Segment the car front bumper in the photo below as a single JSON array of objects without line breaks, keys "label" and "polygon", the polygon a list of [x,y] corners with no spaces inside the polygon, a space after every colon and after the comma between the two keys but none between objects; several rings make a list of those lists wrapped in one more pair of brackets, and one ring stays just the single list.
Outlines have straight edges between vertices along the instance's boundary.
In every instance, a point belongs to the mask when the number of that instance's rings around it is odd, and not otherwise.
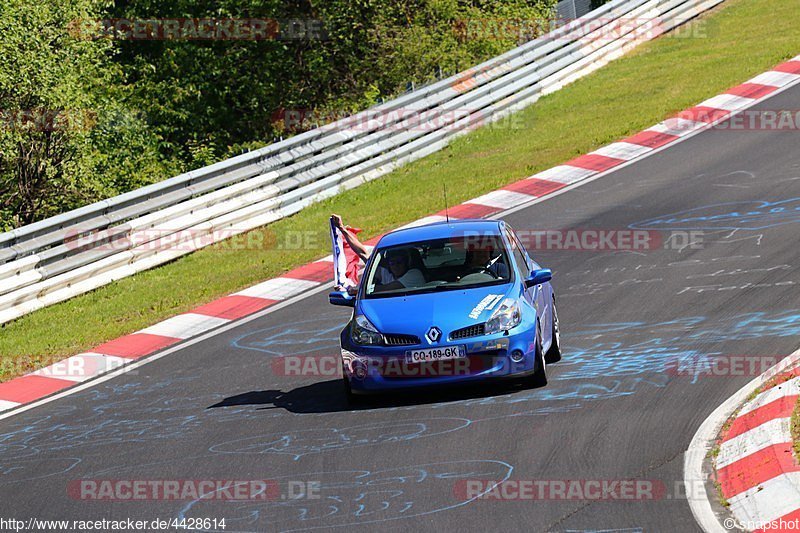
[{"label": "car front bumper", "polygon": [[[369,393],[410,388],[416,388],[450,384],[475,382],[500,378],[519,378],[536,372],[543,361],[535,356],[535,328],[524,328],[519,326],[506,333],[500,333],[456,341],[444,341],[435,345],[403,346],[365,346],[353,344],[348,326],[340,335],[343,373],[354,393]],[[417,363],[406,363],[406,352],[413,349],[442,348],[458,345],[465,346],[466,357],[435,362]],[[514,351],[522,359],[516,362],[510,357]]]}]

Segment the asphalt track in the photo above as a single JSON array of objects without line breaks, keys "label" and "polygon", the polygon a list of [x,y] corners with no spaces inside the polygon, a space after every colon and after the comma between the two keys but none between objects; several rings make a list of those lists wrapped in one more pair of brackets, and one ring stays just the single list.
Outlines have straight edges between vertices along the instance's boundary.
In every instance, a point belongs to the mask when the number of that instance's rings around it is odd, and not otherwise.
[{"label": "asphalt track", "polygon": [[[594,530],[697,531],[686,498],[679,495],[684,451],[704,417],[754,376],[694,377],[670,370],[678,357],[726,355],[786,355],[797,349],[800,324],[798,225],[800,218],[800,136],[797,131],[745,131],[711,130],[592,182],[506,217],[516,229],[600,229],[702,230],[701,247],[663,247],[642,252],[538,251],[534,257],[555,272],[565,354],[562,362],[549,367],[549,386],[537,389],[490,387],[451,391],[432,396],[407,393],[352,410],[347,407],[338,381],[329,377],[277,375],[271,362],[285,355],[335,355],[338,333],[350,311],[329,306],[323,292],[179,351],[98,386],[0,421],[0,516],[22,519],[167,519],[177,517],[226,518],[226,531],[301,530],[347,526],[352,529],[468,531],[493,530],[558,531]],[[204,501],[83,501],[67,495],[70,481],[85,479],[273,479],[320,482],[319,498],[262,502]],[[655,480],[667,490],[663,498],[635,501],[468,501],[455,487],[466,478],[526,480]],[[800,85],[757,105],[761,109],[800,109]]]}]

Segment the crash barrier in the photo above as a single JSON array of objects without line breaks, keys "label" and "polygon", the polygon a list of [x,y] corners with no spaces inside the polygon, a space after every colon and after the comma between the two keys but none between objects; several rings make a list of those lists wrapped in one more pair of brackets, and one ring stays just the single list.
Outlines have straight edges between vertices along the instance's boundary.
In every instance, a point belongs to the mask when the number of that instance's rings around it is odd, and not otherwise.
[{"label": "crash barrier", "polygon": [[245,154],[7,232],[0,235],[0,325],[36,310],[164,263],[195,250],[296,213],[308,205],[377,178],[409,162],[437,151],[457,136],[497,120],[599,68],[638,45],[652,39],[716,5],[723,0],[615,0],[540,37],[466,71],[411,92],[357,114]]},{"label": "crash barrier", "polygon": [[560,19],[575,19],[591,11],[591,0],[562,0],[556,4],[556,13]]}]

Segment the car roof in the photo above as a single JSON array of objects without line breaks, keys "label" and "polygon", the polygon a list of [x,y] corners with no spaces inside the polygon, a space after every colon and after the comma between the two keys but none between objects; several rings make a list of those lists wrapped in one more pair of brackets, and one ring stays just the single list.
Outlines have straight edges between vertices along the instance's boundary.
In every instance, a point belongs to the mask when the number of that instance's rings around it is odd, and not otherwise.
[{"label": "car roof", "polygon": [[437,222],[425,225],[398,229],[384,235],[380,240],[377,246],[381,248],[428,240],[461,236],[476,232],[486,232],[492,235],[499,235],[503,226],[503,221],[476,219],[460,219],[456,220]]}]

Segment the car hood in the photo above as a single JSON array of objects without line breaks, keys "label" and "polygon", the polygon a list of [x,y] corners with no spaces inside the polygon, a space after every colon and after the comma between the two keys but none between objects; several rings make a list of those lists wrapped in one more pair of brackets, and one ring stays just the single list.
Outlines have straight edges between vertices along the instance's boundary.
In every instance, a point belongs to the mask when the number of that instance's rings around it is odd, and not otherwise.
[{"label": "car hood", "polygon": [[428,293],[413,295],[359,300],[359,309],[381,333],[387,333],[416,335],[422,340],[430,327],[436,326],[441,330],[445,339],[453,330],[485,322],[497,308],[500,302],[512,292],[514,283],[508,284]]}]

